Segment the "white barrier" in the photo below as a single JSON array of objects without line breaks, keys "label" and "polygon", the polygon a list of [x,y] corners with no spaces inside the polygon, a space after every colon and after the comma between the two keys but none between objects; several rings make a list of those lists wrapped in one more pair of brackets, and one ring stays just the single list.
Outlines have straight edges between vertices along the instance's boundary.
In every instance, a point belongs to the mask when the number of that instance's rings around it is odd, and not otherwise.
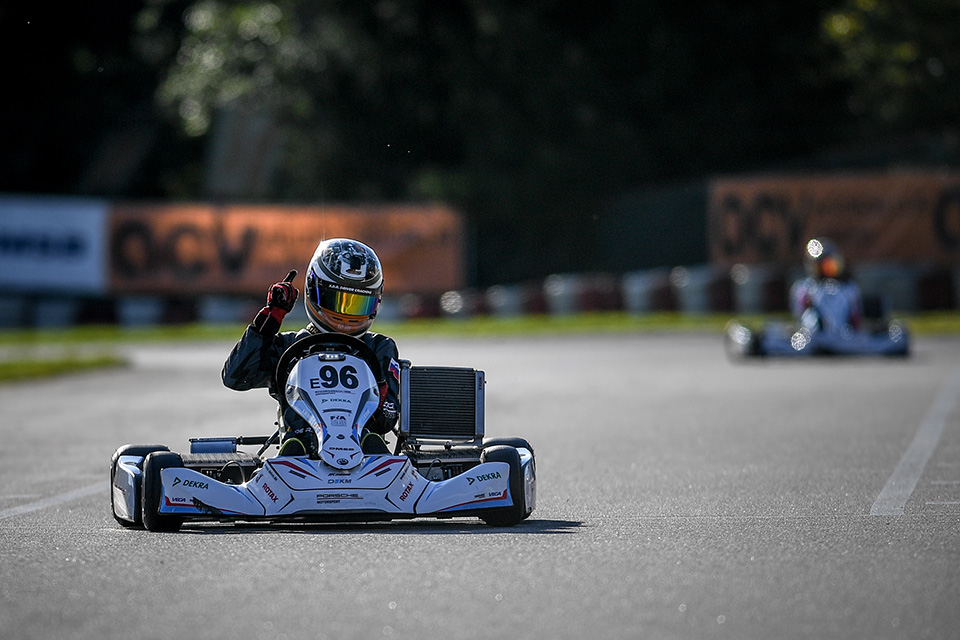
[{"label": "white barrier", "polygon": [[33,294],[39,292],[69,295],[102,295],[107,293],[106,260],[107,252],[106,248],[108,205],[105,201],[87,199],[26,196],[0,196],[0,287],[5,293],[18,292]]}]

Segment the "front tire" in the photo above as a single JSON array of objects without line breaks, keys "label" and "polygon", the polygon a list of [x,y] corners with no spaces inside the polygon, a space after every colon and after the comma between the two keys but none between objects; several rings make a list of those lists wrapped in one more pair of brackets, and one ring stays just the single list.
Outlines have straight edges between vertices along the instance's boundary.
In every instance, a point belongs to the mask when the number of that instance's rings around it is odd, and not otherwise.
[{"label": "front tire", "polygon": [[758,333],[743,325],[734,321],[729,321],[725,327],[724,332],[724,343],[725,351],[729,359],[737,361],[753,356],[757,356],[762,355],[760,351],[760,342]]},{"label": "front tire", "polygon": [[158,512],[163,498],[161,472],[164,468],[183,467],[183,463],[179,454],[172,452],[166,451],[150,453],[145,459],[143,467],[142,508],[143,524],[147,530],[157,532],[173,532],[179,530],[184,520],[183,516],[163,514]]},{"label": "front tire", "polygon": [[110,470],[110,482],[111,488],[110,497],[112,514],[117,523],[126,528],[138,528],[143,526],[141,503],[141,484],[134,487],[136,493],[133,502],[136,507],[133,522],[117,516],[115,508],[114,487],[118,462],[121,456],[135,456],[144,457],[156,451],[169,451],[166,446],[158,444],[138,445],[128,444],[120,447],[116,450],[111,459]]},{"label": "front tire", "polygon": [[515,447],[504,445],[495,445],[489,447],[485,447],[481,454],[481,463],[488,462],[503,462],[509,464],[509,477],[508,486],[513,503],[511,506],[492,509],[488,512],[483,514],[480,518],[487,524],[493,526],[513,526],[519,523],[524,519],[526,511],[525,496],[523,489],[523,475],[519,453]]}]

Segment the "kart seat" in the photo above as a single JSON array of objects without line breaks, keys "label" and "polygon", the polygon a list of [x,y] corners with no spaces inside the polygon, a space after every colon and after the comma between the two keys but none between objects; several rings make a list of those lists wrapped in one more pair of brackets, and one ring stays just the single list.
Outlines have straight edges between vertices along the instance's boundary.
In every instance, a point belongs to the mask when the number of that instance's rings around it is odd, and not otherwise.
[{"label": "kart seat", "polygon": [[485,379],[483,371],[462,367],[412,366],[409,361],[400,360],[400,397],[401,407],[399,427],[400,439],[408,444],[425,443],[442,443],[480,445],[484,434],[484,393]]}]

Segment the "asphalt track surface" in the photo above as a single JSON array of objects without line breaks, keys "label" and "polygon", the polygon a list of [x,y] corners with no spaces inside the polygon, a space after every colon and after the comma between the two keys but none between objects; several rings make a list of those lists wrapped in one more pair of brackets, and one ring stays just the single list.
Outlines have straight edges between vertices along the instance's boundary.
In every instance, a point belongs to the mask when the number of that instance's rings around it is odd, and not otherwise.
[{"label": "asphalt track surface", "polygon": [[220,386],[219,369],[230,344],[133,347],[132,368],[0,387],[0,567],[0,638],[61,638],[632,638],[958,638],[960,622],[960,339],[918,339],[914,357],[902,361],[870,359],[735,363],[726,359],[719,336],[634,335],[613,337],[409,340],[401,345],[402,355],[418,364],[475,366],[487,373],[487,434],[526,437],[536,447],[539,487],[537,511],[516,528],[493,528],[471,519],[401,521],[376,525],[192,526],[172,535],[119,528],[109,513],[107,471],[110,455],[119,444],[160,442],[182,452],[189,437],[267,433],[275,415],[265,391],[233,392]]}]

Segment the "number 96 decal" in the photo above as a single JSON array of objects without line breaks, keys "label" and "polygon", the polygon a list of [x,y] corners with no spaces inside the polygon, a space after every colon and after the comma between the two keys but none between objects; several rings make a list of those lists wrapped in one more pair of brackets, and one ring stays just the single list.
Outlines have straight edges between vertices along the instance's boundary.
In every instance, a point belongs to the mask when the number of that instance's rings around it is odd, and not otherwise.
[{"label": "number 96 decal", "polygon": [[325,365],[319,369],[317,378],[310,378],[310,389],[333,389],[339,387],[343,387],[350,390],[355,389],[359,386],[359,381],[356,368],[351,365],[346,365],[339,369],[331,365]]}]

